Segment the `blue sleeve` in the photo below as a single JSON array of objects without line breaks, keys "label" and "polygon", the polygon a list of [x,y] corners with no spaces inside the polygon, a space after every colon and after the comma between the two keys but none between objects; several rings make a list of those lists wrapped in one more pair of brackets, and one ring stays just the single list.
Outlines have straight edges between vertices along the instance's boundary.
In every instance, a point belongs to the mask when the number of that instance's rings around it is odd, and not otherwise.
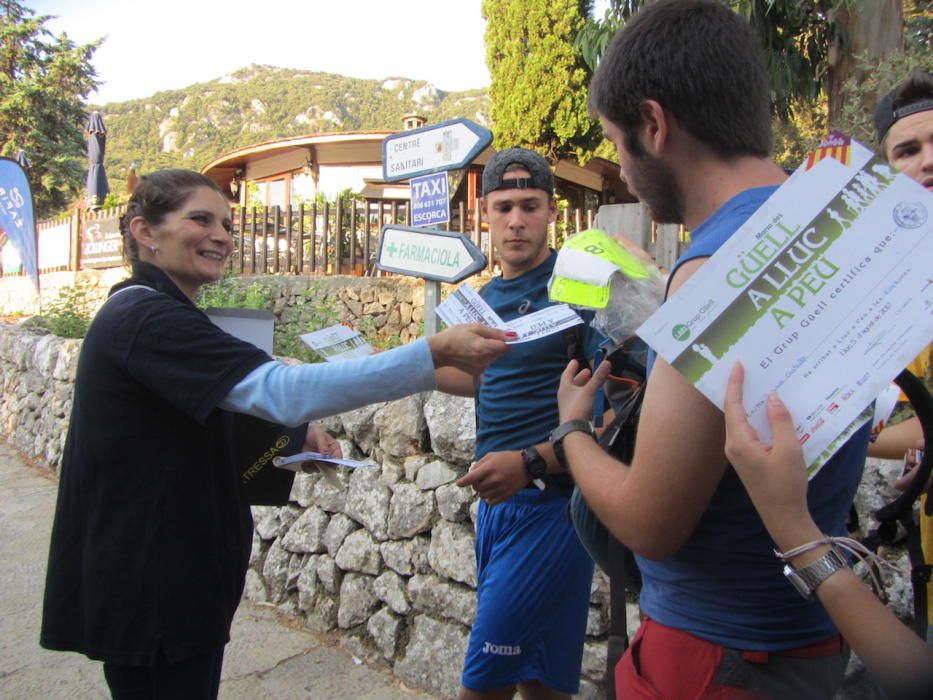
[{"label": "blue sleeve", "polygon": [[281,425],[292,426],[373,403],[398,399],[412,394],[434,389],[436,384],[432,357],[426,339],[363,358],[331,363],[307,364],[289,366],[279,362],[268,362],[255,369],[235,386],[218,405],[221,409],[255,416]]}]

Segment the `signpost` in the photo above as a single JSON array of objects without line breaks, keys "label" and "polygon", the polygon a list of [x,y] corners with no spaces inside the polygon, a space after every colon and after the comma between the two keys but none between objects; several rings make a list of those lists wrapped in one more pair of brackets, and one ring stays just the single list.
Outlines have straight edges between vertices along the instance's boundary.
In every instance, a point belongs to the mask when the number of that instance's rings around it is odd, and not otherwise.
[{"label": "signpost", "polygon": [[390,182],[408,179],[422,175],[460,168],[472,161],[492,140],[491,132],[469,120],[461,118],[399,133],[385,138],[383,142],[383,180]]},{"label": "signpost", "polygon": [[435,231],[403,226],[386,225],[382,227],[376,266],[384,271],[408,275],[438,282],[456,283],[484,269],[487,257],[465,236],[457,232]]},{"label": "signpost", "polygon": [[380,270],[419,277],[425,280],[425,333],[429,336],[438,331],[438,322],[435,312],[436,307],[440,300],[440,282],[455,283],[485,269],[486,257],[465,235],[456,232],[434,231],[411,227],[386,225],[382,227],[376,265]]},{"label": "signpost", "polygon": [[[492,132],[471,121],[461,118],[402,132],[388,137],[383,142],[383,179],[389,182],[410,179],[411,191],[411,222],[417,226],[428,226],[448,223],[450,219],[448,171],[463,168],[492,142]],[[375,265],[381,270],[425,278],[425,334],[430,335],[439,331],[435,309],[440,297],[440,282],[459,282],[485,268],[486,257],[469,239],[458,233],[397,226],[383,226]]]}]

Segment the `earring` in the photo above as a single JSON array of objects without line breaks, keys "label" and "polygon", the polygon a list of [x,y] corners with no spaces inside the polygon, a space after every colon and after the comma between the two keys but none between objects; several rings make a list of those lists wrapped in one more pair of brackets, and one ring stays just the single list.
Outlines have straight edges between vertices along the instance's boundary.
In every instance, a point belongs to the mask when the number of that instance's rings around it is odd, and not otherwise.
[{"label": "earring", "polygon": [[150,248],[151,252],[154,254],[156,251],[156,246],[154,245],[153,244]]}]

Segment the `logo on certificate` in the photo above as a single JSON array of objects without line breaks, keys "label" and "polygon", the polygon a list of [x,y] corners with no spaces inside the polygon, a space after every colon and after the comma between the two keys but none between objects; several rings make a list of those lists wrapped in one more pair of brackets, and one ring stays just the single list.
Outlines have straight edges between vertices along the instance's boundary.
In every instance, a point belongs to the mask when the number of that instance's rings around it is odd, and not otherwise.
[{"label": "logo on certificate", "polygon": [[893,209],[893,215],[895,223],[901,228],[910,229],[918,228],[926,223],[928,216],[926,208],[923,204],[916,202],[901,202]]}]

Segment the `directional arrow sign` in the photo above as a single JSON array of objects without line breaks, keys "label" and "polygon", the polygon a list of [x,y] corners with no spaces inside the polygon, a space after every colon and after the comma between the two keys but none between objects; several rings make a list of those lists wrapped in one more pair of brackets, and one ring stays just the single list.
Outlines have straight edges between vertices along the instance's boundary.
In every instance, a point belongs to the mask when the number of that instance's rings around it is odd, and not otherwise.
[{"label": "directional arrow sign", "polygon": [[486,257],[467,237],[459,233],[408,227],[387,225],[382,227],[376,265],[380,270],[418,277],[428,280],[451,283],[458,282],[484,269],[486,265]]},{"label": "directional arrow sign", "polygon": [[492,140],[492,132],[469,120],[461,118],[399,133],[385,138],[383,142],[383,180],[391,182],[440,171],[460,168],[472,161]]}]

